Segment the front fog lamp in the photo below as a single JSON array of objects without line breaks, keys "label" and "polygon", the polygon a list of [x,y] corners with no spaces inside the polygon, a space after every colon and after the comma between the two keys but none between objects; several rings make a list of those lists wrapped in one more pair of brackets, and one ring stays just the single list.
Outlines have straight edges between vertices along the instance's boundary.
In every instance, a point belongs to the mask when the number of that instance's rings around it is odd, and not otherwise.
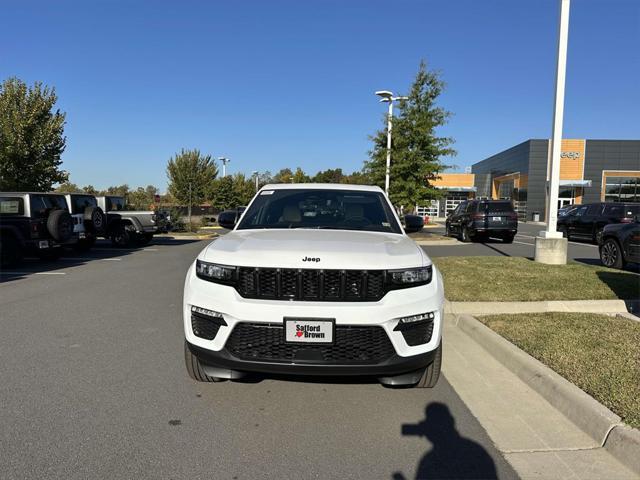
[{"label": "front fog lamp", "polygon": [[216,264],[197,260],[196,265],[196,275],[200,278],[211,281],[230,282],[234,280],[236,269],[236,267]]},{"label": "front fog lamp", "polygon": [[431,282],[432,269],[431,265],[426,267],[416,268],[404,270],[390,271],[389,273],[394,284],[401,285],[422,284]]},{"label": "front fog lamp", "polygon": [[404,317],[399,318],[399,323],[407,324],[424,321],[433,321],[435,317],[435,312],[427,312],[423,313]]}]

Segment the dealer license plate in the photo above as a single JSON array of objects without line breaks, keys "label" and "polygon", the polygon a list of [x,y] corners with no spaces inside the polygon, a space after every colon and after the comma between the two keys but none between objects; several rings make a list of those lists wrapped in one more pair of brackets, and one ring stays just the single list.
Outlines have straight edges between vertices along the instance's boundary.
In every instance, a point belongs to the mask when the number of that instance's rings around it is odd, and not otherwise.
[{"label": "dealer license plate", "polygon": [[291,343],[333,343],[335,319],[293,318],[284,317],[285,329],[285,341]]},{"label": "dealer license plate", "polygon": [[498,222],[502,221],[502,217],[498,216],[493,216],[492,219],[494,221],[498,221]]}]

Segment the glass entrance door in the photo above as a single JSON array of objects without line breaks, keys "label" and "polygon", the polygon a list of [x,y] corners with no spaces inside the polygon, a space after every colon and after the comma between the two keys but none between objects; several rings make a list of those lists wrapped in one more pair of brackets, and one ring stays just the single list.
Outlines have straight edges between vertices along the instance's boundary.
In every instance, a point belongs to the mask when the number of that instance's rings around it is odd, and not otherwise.
[{"label": "glass entrance door", "polygon": [[559,209],[566,206],[575,204],[574,203],[574,198],[559,198],[558,201],[558,207]]}]

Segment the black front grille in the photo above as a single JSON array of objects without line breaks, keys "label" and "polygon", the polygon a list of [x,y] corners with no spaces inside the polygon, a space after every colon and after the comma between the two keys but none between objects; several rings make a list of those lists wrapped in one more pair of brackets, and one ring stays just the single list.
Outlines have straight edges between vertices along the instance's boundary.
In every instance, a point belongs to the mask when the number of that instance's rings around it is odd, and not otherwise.
[{"label": "black front grille", "polygon": [[424,344],[429,342],[431,339],[433,331],[433,320],[426,320],[412,323],[400,323],[393,329],[396,331],[400,331],[408,346],[415,346]]},{"label": "black front grille", "polygon": [[226,344],[227,350],[234,356],[243,360],[274,362],[328,364],[374,364],[381,363],[395,354],[395,350],[383,328],[374,326],[336,326],[334,343],[330,345],[296,344],[285,343],[283,324],[238,323],[234,328]]},{"label": "black front grille", "polygon": [[209,316],[194,312],[191,312],[191,318],[192,330],[195,336],[209,340],[213,340],[216,336],[221,325],[227,325],[223,319]]},{"label": "black front grille", "polygon": [[241,296],[248,298],[257,298],[287,300],[348,301],[378,301],[386,294],[385,284],[385,270],[327,270],[263,268],[239,267],[237,289]]}]

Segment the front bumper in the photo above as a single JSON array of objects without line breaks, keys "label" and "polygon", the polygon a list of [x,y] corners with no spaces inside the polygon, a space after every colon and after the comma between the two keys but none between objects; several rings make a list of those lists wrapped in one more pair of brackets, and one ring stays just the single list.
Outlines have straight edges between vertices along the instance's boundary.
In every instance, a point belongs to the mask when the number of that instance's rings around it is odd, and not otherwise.
[{"label": "front bumper", "polygon": [[[244,298],[232,287],[209,282],[196,278],[193,264],[187,274],[185,282],[183,308],[183,321],[185,338],[191,351],[204,365],[231,370],[274,373],[332,375],[370,375],[377,376],[392,375],[422,368],[432,362],[434,353],[441,341],[444,310],[444,294],[441,275],[435,267],[431,284],[389,292],[378,302],[328,302],[268,300]],[[266,324],[283,324],[284,317],[305,318],[334,318],[336,326],[375,326],[383,329],[393,348],[393,354],[380,363],[336,364],[306,362],[290,362],[241,359],[231,354],[226,345],[235,327],[241,323]],[[430,338],[425,344],[409,345],[402,332],[397,330],[399,318],[434,311],[433,327]],[[223,316],[225,325],[220,326],[212,341],[194,335],[191,319],[191,306],[219,312]]]}]

